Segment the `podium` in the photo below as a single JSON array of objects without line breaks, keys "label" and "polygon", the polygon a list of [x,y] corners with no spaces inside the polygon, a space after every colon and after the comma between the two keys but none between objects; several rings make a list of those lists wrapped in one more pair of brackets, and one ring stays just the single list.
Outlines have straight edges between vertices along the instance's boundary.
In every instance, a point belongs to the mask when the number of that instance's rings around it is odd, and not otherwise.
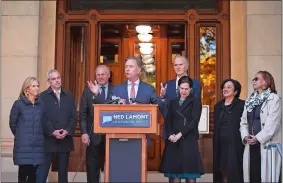
[{"label": "podium", "polygon": [[106,134],[106,145],[105,166],[104,170],[105,176],[105,182],[146,182],[147,158],[147,141],[146,134],[157,134],[158,130],[157,117],[158,105],[142,104],[134,104],[132,105],[128,104],[124,105],[110,104],[94,104],[94,133],[101,134]]}]

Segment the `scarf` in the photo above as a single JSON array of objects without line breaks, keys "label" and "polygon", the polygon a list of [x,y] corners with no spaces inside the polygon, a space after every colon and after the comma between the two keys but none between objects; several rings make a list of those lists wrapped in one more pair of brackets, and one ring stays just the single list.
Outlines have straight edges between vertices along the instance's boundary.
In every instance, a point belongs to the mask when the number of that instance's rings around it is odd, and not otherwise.
[{"label": "scarf", "polygon": [[257,91],[254,91],[250,96],[245,102],[245,106],[248,112],[254,111],[253,110],[256,106],[260,105],[267,99],[271,92],[271,91],[272,90],[268,89],[259,94]]}]

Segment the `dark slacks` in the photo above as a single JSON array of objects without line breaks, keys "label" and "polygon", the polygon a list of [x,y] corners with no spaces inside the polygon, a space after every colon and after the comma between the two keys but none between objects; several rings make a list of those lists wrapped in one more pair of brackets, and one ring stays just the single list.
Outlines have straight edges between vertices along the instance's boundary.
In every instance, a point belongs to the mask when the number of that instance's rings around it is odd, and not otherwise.
[{"label": "dark slacks", "polygon": [[250,183],[261,183],[261,160],[260,143],[254,145],[250,145]]},{"label": "dark slacks", "polygon": [[87,147],[86,152],[86,160],[87,178],[87,182],[90,183],[99,183],[100,175],[100,170],[103,170],[104,168],[105,156],[105,142],[103,139],[100,144],[95,146],[91,144]]},{"label": "dark slacks", "polygon": [[18,183],[35,183],[36,181],[36,176],[37,166],[31,165],[19,165],[18,178]]},{"label": "dark slacks", "polygon": [[37,183],[46,183],[50,167],[52,163],[52,160],[54,154],[56,157],[56,161],[58,169],[58,182],[61,183],[68,183],[68,172],[69,158],[70,152],[55,152],[57,153],[47,152],[49,153],[45,153],[45,162],[44,166],[39,167],[39,169],[37,173]]}]

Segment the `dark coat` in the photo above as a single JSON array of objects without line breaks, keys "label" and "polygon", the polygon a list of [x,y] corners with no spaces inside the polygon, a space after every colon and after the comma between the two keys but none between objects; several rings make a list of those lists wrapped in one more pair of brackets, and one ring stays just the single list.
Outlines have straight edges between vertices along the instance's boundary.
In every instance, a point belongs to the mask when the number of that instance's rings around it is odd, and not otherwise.
[{"label": "dark coat", "polygon": [[[194,97],[191,93],[186,99],[180,107],[179,103],[179,99],[172,100],[169,104],[168,113],[165,121],[166,131],[166,137],[181,132],[182,136],[180,140],[174,143],[166,139],[165,143],[165,147],[161,162],[160,172],[165,173],[174,173],[179,174],[188,173],[203,174],[204,172],[201,156],[199,151],[198,140],[199,133],[198,130],[198,126],[201,114],[202,108],[201,101]],[[183,120],[186,119],[186,122]]]},{"label": "dark coat", "polygon": [[[228,124],[227,130],[229,130],[228,134],[231,134],[229,140],[230,141],[229,146],[228,155],[229,159],[229,163],[227,172],[228,178],[228,182],[243,183],[243,158],[244,146],[241,140],[241,135],[239,130],[240,126],[241,118],[244,108],[245,101],[238,99],[234,99],[232,103],[229,111]],[[214,182],[221,182],[220,164],[219,149],[219,143],[220,139],[219,134],[220,120],[222,111],[224,104],[224,100],[222,100],[216,104],[214,108],[214,123],[213,146],[213,176]]]},{"label": "dark coat", "polygon": [[[45,137],[45,152],[69,152],[75,149],[74,148],[73,137],[77,121],[76,108],[75,102],[73,96],[68,92],[61,87],[60,100],[60,104],[52,89],[50,87],[41,94],[41,99],[43,100],[45,107],[48,120],[43,126],[43,130]],[[63,139],[58,139],[51,135],[55,130],[59,130],[64,129],[68,131],[68,135]]]},{"label": "dark coat", "polygon": [[[92,145],[98,145],[101,141],[102,134],[94,134],[93,131],[94,113],[94,109],[93,104],[103,104],[104,102],[105,101],[101,101],[99,97],[94,97],[94,95],[90,90],[89,88],[85,88],[81,97],[80,104],[80,129],[82,134],[90,134],[88,135],[93,137],[91,137],[91,141]],[[112,94],[112,90],[114,87],[113,85],[109,84],[108,87],[107,97],[106,101],[111,99]]]},{"label": "dark coat", "polygon": [[43,104],[40,99],[36,99],[35,105],[33,104],[25,97],[20,97],[20,99],[14,102],[10,114],[10,120],[9,122],[10,128],[15,138],[14,139],[13,159],[15,165],[37,165],[44,164],[44,138],[42,130],[42,123],[45,123],[46,118],[44,113]]},{"label": "dark coat", "polygon": [[[165,85],[167,85],[167,89],[164,102],[166,107],[172,99],[173,100],[177,98],[176,83],[176,79],[171,79],[173,80],[168,80]],[[193,94],[193,96],[197,98],[201,98],[202,85],[201,84],[198,80],[193,79],[193,87],[191,91],[191,94]],[[162,131],[162,135],[163,139],[165,139],[167,138],[165,134],[166,134],[165,126],[163,126]],[[169,108],[165,108],[164,115],[165,116],[167,115],[168,109]]]}]

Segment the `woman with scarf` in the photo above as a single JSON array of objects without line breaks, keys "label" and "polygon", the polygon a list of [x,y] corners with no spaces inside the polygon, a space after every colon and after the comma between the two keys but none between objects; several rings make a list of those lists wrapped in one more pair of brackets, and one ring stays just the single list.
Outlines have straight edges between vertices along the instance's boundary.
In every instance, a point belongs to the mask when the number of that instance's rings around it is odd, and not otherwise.
[{"label": "woman with scarf", "polygon": [[[245,145],[244,156],[243,160],[244,178],[244,182],[256,183],[265,182],[271,182],[271,160],[268,154],[267,145],[270,143],[276,143],[280,142],[281,138],[281,100],[276,91],[274,79],[270,73],[266,71],[259,71],[256,76],[253,80],[253,85],[254,91],[245,102],[245,106],[240,125],[240,129],[242,140]],[[280,173],[281,159],[277,152],[276,157],[276,167],[276,182],[278,182]]]}]

